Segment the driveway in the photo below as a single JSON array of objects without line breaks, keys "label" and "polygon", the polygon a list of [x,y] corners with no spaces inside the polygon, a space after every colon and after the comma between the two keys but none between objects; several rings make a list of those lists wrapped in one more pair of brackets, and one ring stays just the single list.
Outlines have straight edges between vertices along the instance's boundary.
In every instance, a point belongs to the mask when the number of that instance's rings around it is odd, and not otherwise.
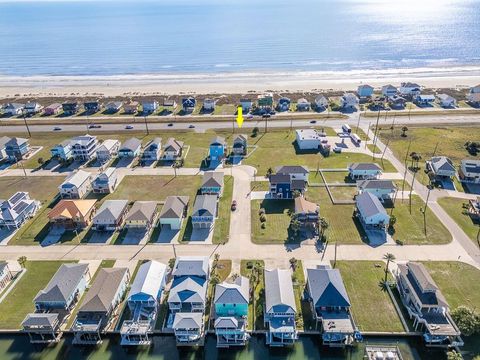
[{"label": "driveway", "polygon": [[196,244],[194,243],[203,244],[212,244],[215,223],[215,221],[209,229],[193,229],[190,237],[189,244]]},{"label": "driveway", "polygon": [[143,245],[147,243],[149,237],[150,231],[148,231],[144,228],[139,229],[133,228],[129,229],[128,229],[126,234],[121,244],[124,245]]},{"label": "driveway", "polygon": [[65,231],[65,229],[60,227],[57,228],[56,227],[52,228],[51,228],[49,232],[42,241],[41,244],[42,247],[49,246],[57,243],[60,239]]},{"label": "driveway", "polygon": [[161,228],[160,233],[157,239],[153,240],[155,244],[170,244],[174,243],[177,244],[178,242],[178,238],[180,234],[180,230],[172,230],[169,225],[163,225]]},{"label": "driveway", "polygon": [[111,239],[114,234],[114,232],[110,231],[98,231],[92,230],[93,232],[88,242],[90,244],[102,244],[106,245],[110,243],[112,239]]}]

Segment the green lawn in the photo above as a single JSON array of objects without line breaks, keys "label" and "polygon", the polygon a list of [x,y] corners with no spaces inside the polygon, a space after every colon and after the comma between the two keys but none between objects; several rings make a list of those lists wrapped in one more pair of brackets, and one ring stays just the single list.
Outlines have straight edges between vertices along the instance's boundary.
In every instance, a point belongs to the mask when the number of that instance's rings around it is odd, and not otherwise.
[{"label": "green lawn", "polygon": [[220,281],[221,282],[225,281],[229,276],[231,272],[232,266],[232,262],[233,261],[229,260],[220,259],[217,265],[216,272],[219,277]]},{"label": "green lawn", "polygon": [[356,323],[361,331],[403,332],[404,328],[388,293],[379,286],[379,282],[384,279],[384,262],[377,262],[382,265],[380,268],[375,267],[376,262],[368,261],[337,261],[336,266],[340,271],[351,302],[353,316]]},{"label": "green lawn", "polygon": [[[405,244],[444,244],[449,243],[452,239],[451,235],[448,230],[440,221],[432,211],[427,207],[426,217],[427,225],[427,235],[425,235],[424,228],[423,213],[419,210],[423,208],[425,203],[418,195],[412,195],[412,213],[409,212],[409,200],[402,201],[397,199],[395,206],[394,214],[398,220],[394,227],[395,231],[393,235],[394,240],[400,240]],[[386,208],[389,213],[391,209]]]},{"label": "green lawn", "polygon": [[[290,223],[290,217],[288,214],[288,210],[294,210],[294,204],[293,200],[267,200],[255,200],[251,202],[252,236],[252,242],[264,244],[273,243],[283,243],[288,241],[288,230]],[[259,211],[261,208],[265,209],[266,221],[266,228],[262,230],[260,220]]]},{"label": "green lawn", "polygon": [[[264,328],[263,319],[264,288],[264,276],[263,270],[265,265],[263,260],[241,260],[241,264],[240,275],[246,277],[250,279],[252,268],[255,264],[262,269],[258,283],[256,288],[254,292],[255,299],[255,303],[256,311],[254,311],[253,300],[251,298],[248,307],[248,330],[256,329],[254,330],[260,330]],[[254,284],[249,284],[251,288]],[[255,327],[253,326],[255,323]]]},{"label": "green lawn", "polygon": [[232,176],[224,176],[224,190],[222,196],[219,201],[218,212],[218,218],[215,220],[214,231],[212,242],[215,244],[224,243],[228,241],[230,223],[231,211],[232,195],[233,191],[234,179]]},{"label": "green lawn", "polygon": [[348,187],[344,186],[330,186],[329,188],[332,195],[335,200],[353,200],[354,197],[357,193],[357,187],[355,186]]},{"label": "green lawn", "polygon": [[59,261],[26,261],[25,266],[27,271],[0,305],[0,329],[19,329],[23,320],[27,314],[35,310],[33,300],[39,291],[45,287],[63,262]]},{"label": "green lawn", "polygon": [[439,205],[445,210],[454,221],[458,224],[471,240],[477,243],[477,236],[479,229],[480,223],[475,223],[472,219],[468,214],[463,214],[463,204],[468,204],[468,200],[449,197],[444,197],[437,200]]},{"label": "green lawn", "polygon": [[30,198],[41,201],[43,204],[52,200],[58,192],[58,186],[63,182],[65,178],[61,176],[31,176],[26,178],[22,177],[0,177],[0,199],[7,199],[18,191],[22,191],[29,192]]},{"label": "green lawn", "polygon": [[269,181],[252,181],[251,184],[251,191],[269,191],[270,188]]},{"label": "green lawn", "polygon": [[292,275],[292,279],[294,291],[297,310],[296,325],[299,330],[315,330],[315,322],[311,308],[309,300],[302,300],[302,296],[305,289],[306,283],[303,267],[302,261],[297,259],[296,267]]},{"label": "green lawn", "polygon": [[472,266],[461,262],[449,262],[425,261],[423,263],[447,300],[451,309],[455,309],[459,306],[464,305],[478,310],[480,307],[480,271]]}]

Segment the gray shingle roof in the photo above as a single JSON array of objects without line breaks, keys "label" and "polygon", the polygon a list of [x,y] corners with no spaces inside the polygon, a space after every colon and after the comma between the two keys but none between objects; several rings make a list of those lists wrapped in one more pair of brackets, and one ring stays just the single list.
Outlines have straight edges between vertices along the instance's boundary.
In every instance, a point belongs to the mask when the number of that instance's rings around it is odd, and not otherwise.
[{"label": "gray shingle roof", "polygon": [[203,313],[201,312],[183,313],[177,312],[174,317],[174,319],[172,327],[175,329],[197,329],[201,328],[203,319]]},{"label": "gray shingle roof", "polygon": [[308,174],[309,172],[309,170],[304,166],[279,166],[275,168],[275,172],[278,174],[289,174],[287,175],[293,174],[297,174],[299,173],[304,174]]},{"label": "gray shingle roof", "polygon": [[114,222],[114,221],[118,220],[128,204],[128,200],[106,200],[97,212],[93,219],[94,222],[100,219],[106,219],[110,220]]},{"label": "gray shingle roof", "polygon": [[87,181],[91,179],[92,174],[89,172],[81,170],[78,170],[78,171],[69,176],[60,186],[63,187],[66,185],[72,185],[76,187],[79,187]]},{"label": "gray shingle roof", "polygon": [[395,189],[396,187],[392,180],[364,180],[362,181],[357,181],[357,188],[362,189]]},{"label": "gray shingle roof", "polygon": [[130,209],[126,218],[126,221],[151,221],[155,213],[157,205],[157,202],[153,201],[136,201]]},{"label": "gray shingle roof", "polygon": [[217,196],[215,195],[198,195],[195,201],[193,211],[193,216],[216,216]]},{"label": "gray shingle roof", "polygon": [[444,156],[437,156],[431,158],[431,162],[433,167],[434,167],[435,171],[441,170],[446,171],[456,171],[455,167],[450,159]]},{"label": "gray shingle roof", "polygon": [[88,268],[88,264],[77,264],[73,263],[71,264],[62,264],[45,288],[39,291],[34,300],[34,302],[52,302],[56,301],[61,302],[66,302],[69,297],[73,294]]},{"label": "gray shingle roof", "polygon": [[296,307],[291,274],[289,270],[276,269],[274,270],[265,270],[264,274],[265,280],[265,289],[266,313],[274,312],[273,307],[290,308],[296,313]]},{"label": "gray shingle roof", "polygon": [[240,276],[232,283],[224,282],[216,285],[215,290],[215,294],[214,303],[233,304],[249,304],[249,281],[247,277]]},{"label": "gray shingle roof", "polygon": [[337,306],[346,307],[350,306],[350,302],[339,269],[323,268],[318,269],[307,269],[307,278],[308,288],[315,307],[332,307]]},{"label": "gray shingle roof", "polygon": [[217,328],[237,329],[238,327],[238,321],[233,317],[218,317],[215,321],[214,325],[216,329]]},{"label": "gray shingle roof", "polygon": [[181,276],[190,275],[206,277],[208,276],[209,268],[208,257],[193,256],[187,257],[179,257],[176,261],[172,273],[173,276]]},{"label": "gray shingle roof", "polygon": [[204,173],[202,181],[202,187],[223,187],[224,181],[224,176],[223,172],[208,171]]},{"label": "gray shingle roof", "polygon": [[290,183],[290,176],[286,174],[272,174],[269,179],[270,183],[273,184],[279,184]]},{"label": "gray shingle roof", "polygon": [[182,218],[185,207],[189,204],[189,196],[168,196],[161,210],[160,214],[160,218]]},{"label": "gray shingle roof", "polygon": [[361,194],[356,196],[356,201],[357,207],[364,218],[373,216],[379,213],[383,214],[388,215],[385,209],[377,197],[369,192],[364,192]]},{"label": "gray shingle roof", "polygon": [[29,313],[25,318],[22,323],[23,328],[24,327],[54,327],[54,326],[58,319],[58,314],[56,313]]},{"label": "gray shingle roof", "polygon": [[120,146],[119,151],[130,151],[134,152],[135,151],[140,147],[141,147],[141,142],[139,139],[135,138],[131,138],[127,140]]},{"label": "gray shingle roof", "polygon": [[85,296],[85,298],[78,312],[103,312],[108,313],[111,309],[112,303],[125,275],[129,270],[126,268],[103,268],[99,269],[93,284]]}]

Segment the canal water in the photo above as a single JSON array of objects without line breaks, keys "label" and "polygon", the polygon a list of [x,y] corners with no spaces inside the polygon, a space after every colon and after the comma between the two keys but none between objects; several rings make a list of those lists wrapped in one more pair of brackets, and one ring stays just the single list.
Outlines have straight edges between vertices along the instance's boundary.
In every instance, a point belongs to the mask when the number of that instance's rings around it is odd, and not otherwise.
[{"label": "canal water", "polygon": [[71,337],[66,337],[59,343],[53,346],[30,345],[27,335],[1,335],[0,340],[0,359],[5,360],[31,359],[52,360],[62,359],[75,360],[80,359],[103,360],[131,359],[166,360],[192,360],[201,359],[214,360],[219,359],[252,360],[256,359],[267,360],[278,360],[282,359],[295,360],[311,359],[334,360],[346,359],[351,360],[359,360],[364,358],[364,350],[366,345],[396,345],[400,348],[404,360],[442,360],[446,359],[444,352],[425,349],[421,344],[419,339],[398,339],[373,337],[367,337],[364,342],[349,350],[339,349],[330,349],[321,345],[321,340],[316,336],[301,336],[298,342],[292,348],[270,348],[266,346],[264,336],[253,336],[245,348],[216,349],[216,340],[214,336],[208,336],[204,348],[195,349],[183,348],[177,348],[173,336],[155,336],[150,347],[141,349],[137,348],[127,349],[120,346],[118,335],[104,340],[101,345],[96,347],[80,347],[71,345]]}]

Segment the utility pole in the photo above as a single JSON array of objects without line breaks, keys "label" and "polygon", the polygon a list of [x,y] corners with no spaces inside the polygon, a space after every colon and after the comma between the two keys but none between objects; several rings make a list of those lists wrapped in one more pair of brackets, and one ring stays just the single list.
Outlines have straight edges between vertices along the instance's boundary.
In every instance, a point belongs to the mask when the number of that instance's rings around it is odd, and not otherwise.
[{"label": "utility pole", "polygon": [[25,109],[22,109],[22,114],[24,122],[25,125],[28,133],[29,138],[31,138],[31,134],[26,118]]},{"label": "utility pole", "polygon": [[337,244],[338,246],[337,242],[335,242],[334,255],[334,264],[333,268],[337,267],[336,266],[337,252]]},{"label": "utility pole", "polygon": [[[398,193],[398,189],[396,189],[394,197],[391,211],[390,215],[393,215],[394,210],[395,206]],[[403,197],[403,192],[402,195]]]},{"label": "utility pole", "polygon": [[383,167],[383,161],[385,153],[389,145],[390,139],[390,137],[387,141],[387,142],[382,153],[381,160],[381,161]]},{"label": "utility pole", "polygon": [[[380,115],[380,110],[378,110],[377,115],[376,125],[374,135],[373,144],[374,149],[375,147],[377,142],[378,132],[378,127]],[[372,161],[374,157],[374,153],[372,156]]]},{"label": "utility pole", "polygon": [[360,119],[360,111],[358,114],[358,119],[357,123],[356,132],[358,134]]},{"label": "utility pole", "polygon": [[396,113],[394,113],[394,116],[392,121],[391,130],[391,134],[393,137],[394,129],[395,121],[396,117]]},{"label": "utility pole", "polygon": [[431,192],[431,188],[432,188],[431,184],[429,184],[428,189],[427,197],[425,203],[425,205],[423,209],[424,226],[424,230],[425,236],[427,236],[426,219],[426,213],[428,205],[429,197]]},{"label": "utility pole", "polygon": [[409,145],[407,149],[406,156],[405,154],[404,166],[405,168],[403,181],[402,186],[402,203],[403,201],[403,194],[405,186],[405,182],[407,173],[407,163],[409,151],[411,146],[412,140],[410,140]]},{"label": "utility pole", "polygon": [[409,195],[409,209],[410,215],[412,211],[411,209],[412,199],[411,201],[412,195],[416,174],[418,171],[419,170],[415,171],[414,170],[413,177],[411,187]]},{"label": "utility pole", "polygon": [[147,117],[145,114],[144,118],[145,126],[147,135],[149,135],[149,130],[147,121]]},{"label": "utility pole", "polygon": [[371,128],[371,123],[370,121],[367,129],[367,131],[365,143],[365,149],[367,148],[367,144],[369,136],[370,126]]}]

